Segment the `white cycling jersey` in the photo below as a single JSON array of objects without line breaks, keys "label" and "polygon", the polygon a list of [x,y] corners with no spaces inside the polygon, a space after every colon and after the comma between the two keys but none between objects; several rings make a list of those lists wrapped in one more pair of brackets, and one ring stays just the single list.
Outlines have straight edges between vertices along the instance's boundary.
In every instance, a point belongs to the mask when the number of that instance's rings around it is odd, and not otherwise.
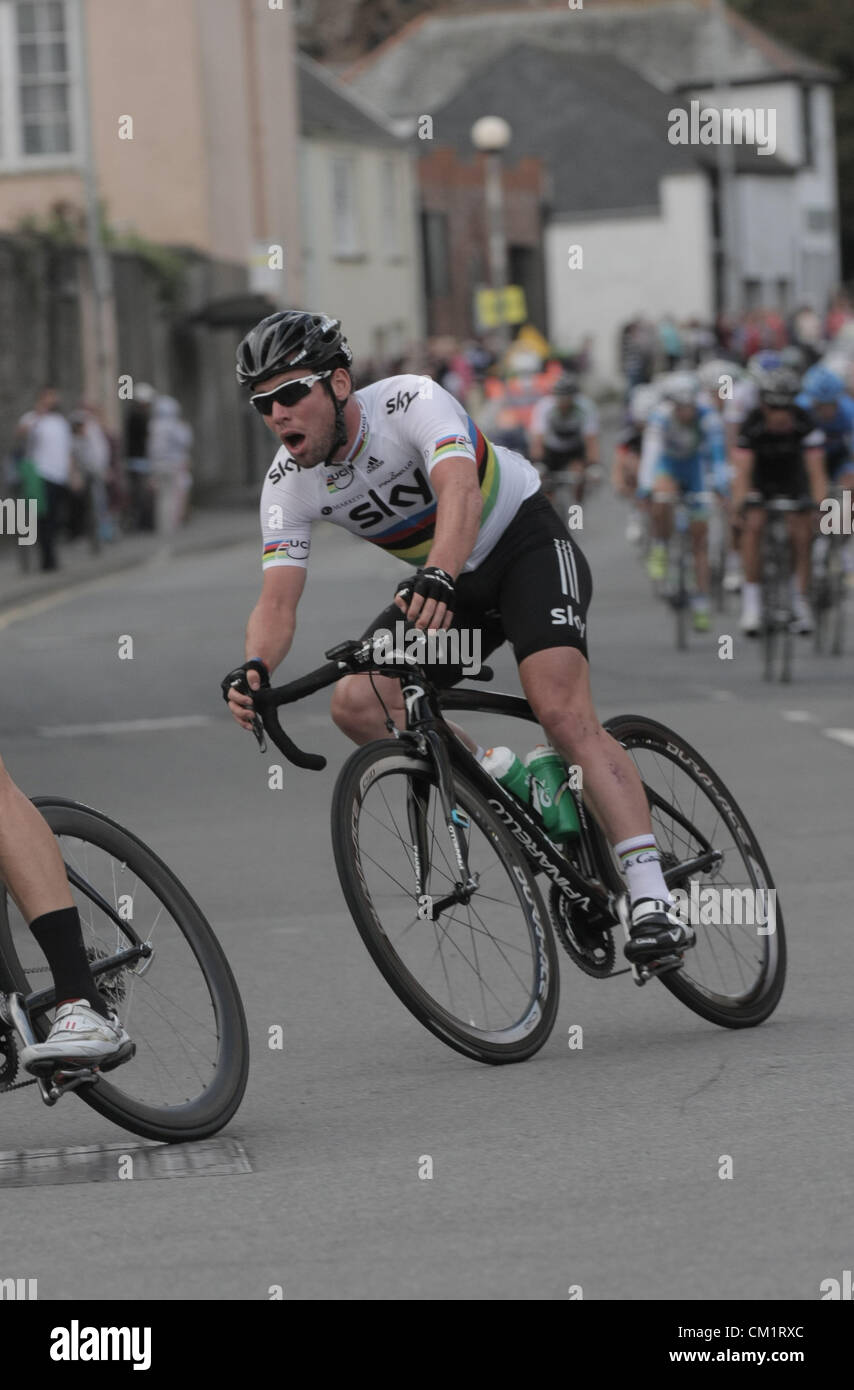
[{"label": "white cycling jersey", "polygon": [[541,486],[537,471],[524,456],[489,442],[454,397],[428,377],[403,375],[382,379],[354,393],[362,419],[348,459],[302,470],[283,445],[276,454],[264,484],[260,503],[264,567],[308,564],[312,522],[326,520],[368,540],[415,567],[425,564],[434,537],[437,499],[429,480],[433,467],[444,458],[460,455],[476,462],[483,503],[480,527],[473,551],[463,567],[465,572],[476,568],[490,552],[523,502]]}]

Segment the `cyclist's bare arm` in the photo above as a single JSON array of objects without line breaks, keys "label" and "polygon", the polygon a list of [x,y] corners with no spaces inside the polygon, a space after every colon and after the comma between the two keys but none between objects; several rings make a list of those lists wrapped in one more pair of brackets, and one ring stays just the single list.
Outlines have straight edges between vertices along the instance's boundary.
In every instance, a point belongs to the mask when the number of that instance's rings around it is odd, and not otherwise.
[{"label": "cyclist's bare arm", "polygon": [[824,448],[818,447],[805,449],[805,464],[813,502],[814,501],[818,506],[826,495],[829,486],[826,472]]},{"label": "cyclist's bare arm", "polygon": [[532,462],[538,463],[542,463],[544,451],[544,435],[534,433],[531,438],[530,457]]},{"label": "cyclist's bare arm", "polygon": [[[456,579],[474,549],[480,525],[483,503],[475,461],[464,456],[452,456],[438,462],[431,471],[430,481],[437,498],[435,531],[426,565],[439,567]],[[432,599],[426,601],[416,594],[411,600],[406,616],[420,629],[450,627],[453,611],[445,604]],[[397,606],[403,608],[403,601],[398,597]]]},{"label": "cyclist's bare arm", "polygon": [[599,437],[598,432],[593,432],[585,435],[585,462],[589,465],[595,465],[599,463]]},{"label": "cyclist's bare arm", "polygon": [[[290,651],[296,625],[296,610],[305,585],[307,570],[301,566],[275,566],[264,574],[261,594],[247,624],[245,651],[245,659],[260,658],[271,674]],[[253,712],[251,698],[231,689],[228,698],[229,709],[237,721],[248,731],[253,727]],[[257,672],[251,671],[247,677],[250,687],[256,689],[261,684]]]},{"label": "cyclist's bare arm", "polygon": [[739,448],[735,448],[732,457],[735,473],[732,485],[732,499],[733,509],[737,510],[743,502],[750,488],[755,456],[754,451]]}]

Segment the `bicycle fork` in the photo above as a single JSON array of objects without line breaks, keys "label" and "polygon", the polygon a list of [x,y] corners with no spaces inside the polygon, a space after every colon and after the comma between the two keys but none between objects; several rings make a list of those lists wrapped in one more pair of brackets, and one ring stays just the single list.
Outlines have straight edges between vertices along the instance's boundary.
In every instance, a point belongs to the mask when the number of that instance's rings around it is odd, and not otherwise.
[{"label": "bicycle fork", "polygon": [[455,807],[450,762],[440,736],[433,730],[424,730],[420,735],[435,771],[442,816],[451,845],[459,877],[451,893],[438,900],[426,891],[430,872],[429,830],[426,818],[430,783],[425,779],[425,796],[410,782],[407,792],[407,811],[414,865],[419,919],[434,921],[449,907],[455,904],[467,904],[479,885],[479,875],[471,873],[468,861],[468,846],[464,832],[470,821]]}]

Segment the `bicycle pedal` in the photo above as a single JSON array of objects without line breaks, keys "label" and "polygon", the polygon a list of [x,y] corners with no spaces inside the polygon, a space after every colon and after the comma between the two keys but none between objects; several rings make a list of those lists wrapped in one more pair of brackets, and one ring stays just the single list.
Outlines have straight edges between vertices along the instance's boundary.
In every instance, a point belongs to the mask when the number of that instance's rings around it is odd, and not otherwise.
[{"label": "bicycle pedal", "polygon": [[136,1052],[136,1047],[134,1042],[130,1040],[123,1045],[115,1055],[101,1063],[97,1069],[101,1074],[112,1070],[133,1058]]},{"label": "bicycle pedal", "polygon": [[642,986],[652,978],[680,969],[684,963],[684,953],[662,957],[658,960],[640,964],[635,962],[632,966],[632,974],[636,984]]},{"label": "bicycle pedal", "polygon": [[56,1071],[51,1075],[39,1075],[37,1079],[43,1102],[49,1107],[54,1106],[67,1092],[76,1090],[83,1085],[95,1083],[99,1078],[98,1069],[89,1066]]}]

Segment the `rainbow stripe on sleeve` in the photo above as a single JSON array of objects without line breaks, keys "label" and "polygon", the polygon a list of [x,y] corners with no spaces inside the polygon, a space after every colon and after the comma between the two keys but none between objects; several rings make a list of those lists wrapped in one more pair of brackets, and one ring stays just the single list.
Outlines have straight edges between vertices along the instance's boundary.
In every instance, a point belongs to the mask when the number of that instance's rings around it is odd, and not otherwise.
[{"label": "rainbow stripe on sleeve", "polygon": [[[384,533],[367,538],[389,553],[415,566],[423,564],[428,557],[435,531],[436,501],[418,514],[397,520]],[[480,488],[483,500],[481,527],[492,511],[500,487],[500,470],[494,448],[471,419],[467,417],[468,433],[475,450]],[[459,453],[458,433],[436,440],[432,457],[433,462]]]}]

